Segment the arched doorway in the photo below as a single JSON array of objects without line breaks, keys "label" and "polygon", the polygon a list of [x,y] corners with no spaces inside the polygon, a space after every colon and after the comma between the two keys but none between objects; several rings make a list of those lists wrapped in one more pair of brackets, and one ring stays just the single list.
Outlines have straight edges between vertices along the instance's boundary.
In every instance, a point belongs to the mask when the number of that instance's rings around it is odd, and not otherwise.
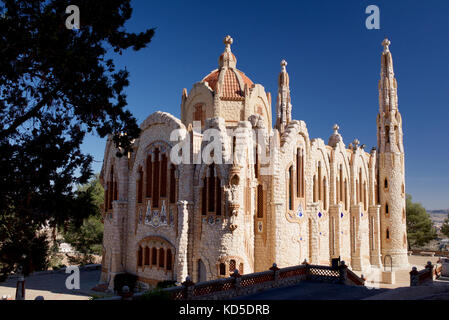
[{"label": "arched doorway", "polygon": [[200,258],[198,261],[198,282],[202,282],[207,280],[207,277],[206,268],[204,264]]}]

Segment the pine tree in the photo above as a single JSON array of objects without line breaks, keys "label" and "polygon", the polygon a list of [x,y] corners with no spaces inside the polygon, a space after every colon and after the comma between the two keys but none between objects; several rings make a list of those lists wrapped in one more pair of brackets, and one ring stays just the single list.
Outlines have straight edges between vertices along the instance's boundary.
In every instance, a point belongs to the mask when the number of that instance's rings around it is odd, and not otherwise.
[{"label": "pine tree", "polygon": [[412,203],[412,195],[407,195],[406,202],[407,231],[409,248],[410,249],[417,246],[422,246],[428,243],[432,240],[436,238],[436,232],[433,225],[429,215],[424,207],[419,203]]},{"label": "pine tree", "polygon": [[131,18],[132,10],[129,0],[76,0],[80,13],[80,30],[71,30],[66,27],[66,7],[75,4],[68,0],[2,0],[0,4],[0,215],[0,276],[14,270],[20,264],[31,264],[28,250],[36,239],[36,232],[46,223],[51,227],[62,225],[68,220],[81,222],[92,213],[91,209],[75,191],[74,185],[87,183],[92,174],[90,167],[92,157],[80,151],[86,134],[96,133],[101,137],[112,136],[115,144],[121,151],[118,156],[129,153],[131,141],[140,135],[140,130],[135,119],[126,107],[127,103],[124,90],[129,84],[127,71],[118,69],[110,57],[110,53],[121,54],[129,47],[137,51],[148,46],[154,34],[154,29],[148,29],[138,33],[127,33],[123,25]]}]

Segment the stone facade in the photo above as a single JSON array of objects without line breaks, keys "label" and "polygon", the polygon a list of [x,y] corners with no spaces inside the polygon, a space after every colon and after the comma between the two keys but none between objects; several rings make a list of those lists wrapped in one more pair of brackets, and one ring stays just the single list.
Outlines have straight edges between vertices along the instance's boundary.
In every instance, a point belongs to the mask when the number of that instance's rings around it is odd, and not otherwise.
[{"label": "stone facade", "polygon": [[[228,277],[236,268],[241,274],[266,270],[275,262],[281,267],[297,265],[305,260],[313,264],[328,265],[332,258],[342,258],[352,269],[367,272],[372,268],[381,268],[384,263],[398,269],[408,268],[405,210],[404,154],[401,117],[397,106],[397,87],[388,40],[384,41],[379,89],[378,146],[367,153],[357,140],[346,146],[336,124],[327,144],[321,139],[310,139],[305,121],[291,120],[292,107],[286,61],[281,62],[275,121],[271,119],[271,95],[236,68],[237,59],[231,51],[232,37],[225,37],[225,50],[219,59],[219,67],[193,86],[192,91],[182,90],[181,120],[167,113],[157,112],[149,116],[141,126],[142,132],[128,157],[118,158],[111,138],[107,142],[101,177],[105,190],[105,225],[102,282],[111,282],[115,274],[125,272],[136,274],[141,282],[151,286],[162,280],[184,281],[189,274],[194,282]],[[216,163],[207,163],[207,157],[212,157]]]}]

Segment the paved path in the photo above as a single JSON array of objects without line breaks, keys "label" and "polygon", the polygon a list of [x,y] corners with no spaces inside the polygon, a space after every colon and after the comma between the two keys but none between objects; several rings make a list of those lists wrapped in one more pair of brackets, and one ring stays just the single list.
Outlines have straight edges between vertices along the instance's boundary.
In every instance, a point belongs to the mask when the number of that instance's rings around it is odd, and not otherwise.
[{"label": "paved path", "polygon": [[449,300],[449,282],[442,282],[436,281],[431,285],[427,285],[412,287],[403,287],[394,289],[379,293],[378,295],[371,296],[366,298],[366,300]]},{"label": "paved path", "polygon": [[293,286],[273,289],[247,296],[235,298],[238,300],[317,300],[360,300],[379,293],[389,290],[387,289],[369,289],[365,287],[355,286],[347,286],[339,284],[320,283],[305,281]]},{"label": "paved path", "polygon": [[[92,271],[80,271],[80,290],[68,290],[65,285],[65,282],[69,274],[61,273],[57,273],[42,275],[36,275],[25,278],[26,296],[25,294],[26,300],[34,300],[35,297],[39,296],[43,296],[45,300],[88,300],[91,294],[100,295],[100,294],[89,290],[99,283],[100,275],[100,270],[94,270]],[[16,288],[17,279],[10,279],[0,284],[0,297],[4,295],[10,295],[14,300]]]}]

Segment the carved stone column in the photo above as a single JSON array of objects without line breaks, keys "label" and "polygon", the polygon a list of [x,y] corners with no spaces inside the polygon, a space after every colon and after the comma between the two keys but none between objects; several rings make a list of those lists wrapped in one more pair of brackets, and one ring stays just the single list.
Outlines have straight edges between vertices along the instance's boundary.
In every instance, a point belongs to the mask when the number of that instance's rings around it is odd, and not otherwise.
[{"label": "carved stone column", "polygon": [[186,201],[178,201],[178,228],[179,232],[176,241],[177,251],[175,260],[177,281],[180,283],[188,276],[188,254],[187,256],[188,248],[188,216],[189,218],[188,205],[189,203]]},{"label": "carved stone column", "polygon": [[329,209],[329,237],[330,245],[329,243],[330,253],[330,258],[337,258],[341,256],[341,219],[340,214],[343,210],[343,204],[337,204],[335,205],[331,205]]},{"label": "carved stone column", "polygon": [[381,248],[381,243],[380,238],[381,234],[380,229],[380,210],[381,206],[379,205],[369,206],[369,226],[370,248],[370,262],[372,266],[380,268],[382,267]]},{"label": "carved stone column", "polygon": [[363,268],[362,264],[361,251],[361,244],[360,223],[360,219],[362,211],[362,207],[359,203],[358,205],[352,205],[350,209],[350,219],[351,241],[351,266],[353,270],[361,271]]}]

